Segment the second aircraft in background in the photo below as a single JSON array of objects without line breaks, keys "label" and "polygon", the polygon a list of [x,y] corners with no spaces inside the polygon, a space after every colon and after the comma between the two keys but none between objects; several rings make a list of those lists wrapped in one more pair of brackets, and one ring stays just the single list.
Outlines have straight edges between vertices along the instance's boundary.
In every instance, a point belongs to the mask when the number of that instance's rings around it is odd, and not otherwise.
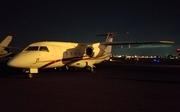
[{"label": "second aircraft in background", "polygon": [[7,36],[0,44],[0,58],[8,56],[11,54],[13,53],[11,51],[10,53],[8,46],[10,43],[12,39],[12,36]]}]

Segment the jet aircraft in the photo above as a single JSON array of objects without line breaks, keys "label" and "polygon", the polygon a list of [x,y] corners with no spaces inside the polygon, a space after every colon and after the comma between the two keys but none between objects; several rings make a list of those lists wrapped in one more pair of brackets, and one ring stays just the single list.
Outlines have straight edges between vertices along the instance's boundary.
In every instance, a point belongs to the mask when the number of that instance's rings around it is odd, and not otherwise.
[{"label": "jet aircraft", "polygon": [[11,52],[10,52],[8,48],[10,48],[8,46],[10,43],[12,39],[12,36],[7,36],[0,44],[0,58],[8,56],[13,53]]},{"label": "jet aircraft", "polygon": [[37,42],[33,43],[28,46],[18,54],[9,60],[7,64],[9,66],[18,68],[22,68],[25,73],[27,78],[32,78],[34,73],[38,73],[39,68],[40,69],[51,68],[57,68],[66,67],[68,70],[68,67],[81,68],[82,68],[86,67],[88,71],[94,72],[95,65],[102,62],[106,60],[109,60],[111,56],[112,45],[120,45],[141,44],[170,44],[174,42],[170,41],[165,41],[135,42],[113,42],[113,36],[117,35],[118,34],[125,34],[123,33],[107,33],[109,34],[98,35],[101,36],[107,36],[105,42],[89,43],[81,43],[69,42],[49,41],[45,41]]}]

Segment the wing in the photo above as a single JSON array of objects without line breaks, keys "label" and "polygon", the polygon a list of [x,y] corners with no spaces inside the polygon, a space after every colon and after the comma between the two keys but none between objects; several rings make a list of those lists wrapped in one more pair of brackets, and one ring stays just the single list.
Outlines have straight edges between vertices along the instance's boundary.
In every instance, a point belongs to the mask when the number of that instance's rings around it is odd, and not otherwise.
[{"label": "wing", "polygon": [[17,49],[25,49],[20,47],[7,46],[1,46],[0,44],[0,47],[6,48]]},{"label": "wing", "polygon": [[9,53],[1,55],[0,54],[0,58],[8,56],[12,54],[12,52],[9,52]]},{"label": "wing", "polygon": [[142,41],[136,42],[138,41],[132,42],[133,41],[129,42],[103,42],[99,44],[104,45],[136,45],[149,44],[172,44],[175,42],[171,41]]}]

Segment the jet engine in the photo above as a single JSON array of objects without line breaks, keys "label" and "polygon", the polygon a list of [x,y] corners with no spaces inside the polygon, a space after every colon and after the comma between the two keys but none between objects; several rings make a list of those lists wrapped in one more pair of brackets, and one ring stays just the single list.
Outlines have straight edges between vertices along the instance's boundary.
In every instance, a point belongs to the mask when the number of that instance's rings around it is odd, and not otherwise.
[{"label": "jet engine", "polygon": [[104,50],[97,47],[87,47],[85,50],[85,54],[90,57],[96,57],[101,56],[106,52]]}]

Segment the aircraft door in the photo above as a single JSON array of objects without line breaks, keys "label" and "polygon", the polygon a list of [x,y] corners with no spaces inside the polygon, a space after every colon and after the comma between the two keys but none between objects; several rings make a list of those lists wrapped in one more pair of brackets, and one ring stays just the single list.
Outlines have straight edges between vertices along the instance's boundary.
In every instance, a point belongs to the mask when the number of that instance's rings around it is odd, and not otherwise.
[{"label": "aircraft door", "polygon": [[56,57],[55,55],[55,60],[59,60],[62,59],[61,50],[59,46],[53,46],[55,51]]}]

